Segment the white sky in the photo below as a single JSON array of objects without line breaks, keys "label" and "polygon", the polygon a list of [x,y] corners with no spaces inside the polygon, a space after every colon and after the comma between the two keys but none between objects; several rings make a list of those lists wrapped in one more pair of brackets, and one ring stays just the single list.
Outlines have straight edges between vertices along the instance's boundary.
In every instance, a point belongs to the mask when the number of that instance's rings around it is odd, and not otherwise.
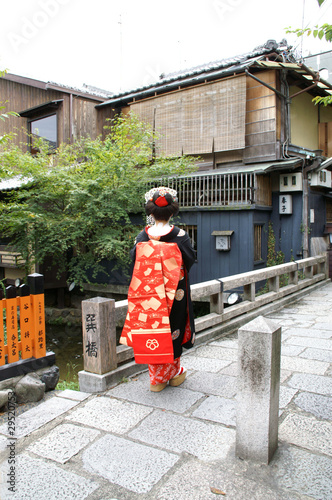
[{"label": "white sky", "polygon": [[[161,73],[169,73],[201,64],[249,52],[269,39],[274,39],[278,42],[285,38],[301,50],[301,41],[294,35],[287,35],[285,29],[288,25],[297,28],[332,22],[332,0],[326,0],[320,9],[316,0],[92,0],[3,0],[1,7],[0,56],[0,68],[6,68],[12,73],[45,81],[51,81],[79,87],[84,83],[116,92],[133,89],[157,81]],[[332,44],[305,37],[302,49],[303,55],[332,50]]]}]

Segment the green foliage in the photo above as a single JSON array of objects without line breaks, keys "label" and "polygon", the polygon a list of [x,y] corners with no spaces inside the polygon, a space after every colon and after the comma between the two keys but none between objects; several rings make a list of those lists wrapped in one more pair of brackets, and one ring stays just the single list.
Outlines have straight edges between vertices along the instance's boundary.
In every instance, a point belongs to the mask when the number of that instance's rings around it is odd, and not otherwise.
[{"label": "green foliage", "polygon": [[79,384],[77,371],[78,367],[79,366],[71,363],[67,363],[67,371],[66,375],[64,379],[60,379],[56,387],[56,390],[64,390],[68,389],[72,390],[79,391]]},{"label": "green foliage", "polygon": [[107,137],[103,140],[82,139],[73,145],[61,145],[55,154],[50,155],[47,144],[39,140],[37,156],[24,153],[9,140],[0,145],[0,177],[7,178],[19,176],[26,181],[19,190],[11,191],[0,203],[0,233],[8,238],[26,262],[26,273],[34,263],[43,263],[50,255],[59,272],[68,271],[68,282],[74,282],[78,285],[89,281],[87,272],[92,270],[92,282],[101,267],[101,260],[114,260],[125,269],[129,262],[129,250],[133,245],[137,230],[131,223],[130,214],[142,214],[144,195],[147,183],[166,175],[179,175],[194,169],[193,160],[187,157],[158,159],[152,162],[152,154],[155,137],[150,127],[140,122],[134,114],[127,117],[119,116],[112,121]]},{"label": "green foliage", "polygon": [[[277,253],[276,248],[276,240],[273,228],[273,225],[271,221],[269,221],[268,232],[268,236],[267,267],[279,265],[285,263],[285,257],[283,252],[279,250]],[[288,276],[289,275],[285,274],[279,277],[281,287],[288,284]],[[260,290],[259,295],[268,292],[269,290],[268,282],[266,282],[263,288]]]},{"label": "green foliage", "polygon": [[[321,40],[324,38],[328,42],[332,42],[332,25],[327,23],[322,24],[324,25],[319,26],[317,25],[313,28],[297,29],[293,29],[290,27],[286,28],[286,33],[293,33],[300,37],[305,35],[312,36]],[[323,97],[319,96],[315,96],[312,100],[316,105],[319,104],[326,106],[332,104],[332,96],[327,96]],[[317,0],[320,7],[324,2],[326,0]]]},{"label": "green foliage", "polygon": [[322,40],[324,37],[326,41],[331,42],[332,40],[332,25],[325,23],[321,26],[316,25],[314,28],[295,29],[291,29],[291,27],[286,28],[286,33],[293,33],[297,35],[299,37],[306,35],[308,36],[312,36],[321,40]]}]

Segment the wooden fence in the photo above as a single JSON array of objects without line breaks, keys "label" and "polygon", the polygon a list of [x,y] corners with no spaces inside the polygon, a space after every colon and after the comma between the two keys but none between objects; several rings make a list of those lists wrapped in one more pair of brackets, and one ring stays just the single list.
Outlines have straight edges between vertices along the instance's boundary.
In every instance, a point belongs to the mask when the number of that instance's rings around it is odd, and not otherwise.
[{"label": "wooden fence", "polygon": [[45,321],[43,276],[37,273],[28,276],[28,285],[22,285],[17,288],[11,285],[6,288],[6,298],[0,299],[0,368],[5,365],[32,358],[37,359],[46,356]]},{"label": "wooden fence", "polygon": [[[261,314],[262,307],[268,305],[272,308],[282,307],[274,304],[278,299],[295,300],[305,290],[320,282],[328,280],[328,260],[327,254],[257,270],[196,284],[191,286],[192,301],[207,301],[210,305],[210,313],[195,319],[196,339],[196,345],[201,343],[220,334],[234,331],[255,316]],[[107,362],[102,370],[96,371],[90,367],[90,361],[88,349],[84,352],[84,371],[79,372],[80,389],[94,392],[106,389],[109,385],[138,370],[133,363],[134,357],[132,348],[121,345],[116,346],[116,325],[120,326],[126,317],[128,304],[126,300],[116,302],[110,299],[103,299],[99,300],[111,302],[110,309],[111,323],[107,323],[107,335],[102,333],[103,328],[97,327],[103,320],[99,313],[93,314],[96,327],[94,341],[99,346],[101,336],[105,336],[105,345],[107,349]],[[225,295],[235,290],[241,293],[242,301],[232,306],[225,308]],[[92,306],[87,299],[86,306],[82,303],[83,322],[86,315],[90,317],[90,311],[86,308]],[[257,289],[266,282],[266,293],[257,293]],[[98,298],[92,299],[98,301]]]}]

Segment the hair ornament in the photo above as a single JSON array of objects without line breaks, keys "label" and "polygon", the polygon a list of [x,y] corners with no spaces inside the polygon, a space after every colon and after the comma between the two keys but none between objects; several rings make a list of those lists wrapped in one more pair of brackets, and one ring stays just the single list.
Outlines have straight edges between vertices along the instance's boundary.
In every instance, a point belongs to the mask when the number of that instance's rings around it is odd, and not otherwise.
[{"label": "hair ornament", "polygon": [[174,202],[177,201],[177,191],[168,187],[160,186],[161,187],[153,188],[145,194],[145,202],[152,201],[155,193],[158,192],[159,196],[155,201],[156,204],[161,207],[169,205],[165,198],[165,196],[167,193],[171,195]]}]

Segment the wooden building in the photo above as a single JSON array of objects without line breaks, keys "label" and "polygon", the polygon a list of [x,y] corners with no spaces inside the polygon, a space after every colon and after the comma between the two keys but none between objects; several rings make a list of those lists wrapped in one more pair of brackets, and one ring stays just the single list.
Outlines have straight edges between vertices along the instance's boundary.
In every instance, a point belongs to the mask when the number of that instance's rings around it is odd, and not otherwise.
[{"label": "wooden building", "polygon": [[[4,77],[0,78],[0,102],[6,103],[6,111],[15,111],[20,116],[9,116],[4,121],[0,120],[0,136],[15,132],[13,141],[24,149],[34,153],[33,136],[40,136],[47,140],[51,148],[55,148],[62,143],[73,143],[77,139],[88,136],[95,138],[103,132],[106,111],[96,109],[96,105],[103,102],[113,94],[85,85],[81,90],[50,82],[45,82],[7,73]],[[19,269],[19,257],[15,251],[7,246],[8,242],[3,240],[0,234],[0,280],[5,278],[8,284],[13,284],[17,278],[23,278],[23,271]],[[45,274],[45,288],[60,288],[66,285],[65,275],[61,280],[56,278],[56,272],[46,266],[38,266],[37,271]],[[19,188],[15,179],[3,182],[0,178],[0,190],[7,190]]]},{"label": "wooden building", "polygon": [[[71,143],[81,137],[88,136],[95,138],[102,133],[105,124],[104,113],[96,109],[96,105],[103,102],[111,96],[111,92],[104,91],[87,86],[81,90],[50,82],[45,82],[7,73],[4,77],[0,78],[0,101],[6,103],[7,110],[17,112],[19,116],[10,116],[4,121],[0,121],[0,136],[13,131],[16,133],[15,142],[24,146],[28,140],[27,133],[39,135],[48,140],[51,146],[56,147],[61,143]],[[28,147],[34,147],[30,142]]]},{"label": "wooden building", "polygon": [[320,79],[320,75],[296,60],[287,44],[269,41],[250,53],[231,59],[216,62],[164,77],[152,85],[116,95],[95,107],[99,110],[107,110],[110,117],[115,113],[132,111],[145,121],[149,122],[159,135],[155,150],[174,157],[184,154],[197,156],[198,172],[166,181],[179,192],[182,221],[194,240],[198,255],[198,264],[192,270],[193,283],[247,271],[266,266],[268,223],[272,221],[277,243],[285,255],[286,260],[319,252],[327,248],[328,242],[326,231],[330,222],[331,202],[331,163],[327,158],[332,157],[332,108],[313,105],[313,96],[327,96],[332,90],[331,84]]}]

